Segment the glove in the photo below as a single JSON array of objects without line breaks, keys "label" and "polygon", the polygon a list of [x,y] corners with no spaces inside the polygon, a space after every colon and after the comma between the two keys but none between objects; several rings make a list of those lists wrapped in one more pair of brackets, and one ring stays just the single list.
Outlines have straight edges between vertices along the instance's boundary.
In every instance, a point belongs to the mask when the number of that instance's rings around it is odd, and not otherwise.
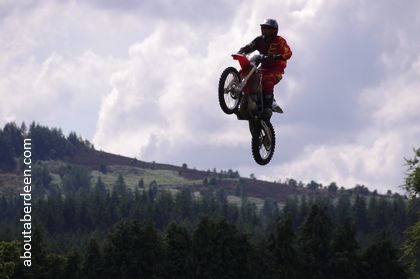
[{"label": "glove", "polygon": [[249,52],[249,47],[247,46],[243,46],[245,47],[240,48],[238,52],[238,54],[242,54],[245,55],[249,53],[250,51]]},{"label": "glove", "polygon": [[263,55],[262,57],[263,61],[270,60],[285,60],[283,56],[279,54],[270,54],[266,55]]},{"label": "glove", "polygon": [[284,55],[278,54],[276,55],[274,55],[274,59],[277,60],[287,60],[282,56]]}]

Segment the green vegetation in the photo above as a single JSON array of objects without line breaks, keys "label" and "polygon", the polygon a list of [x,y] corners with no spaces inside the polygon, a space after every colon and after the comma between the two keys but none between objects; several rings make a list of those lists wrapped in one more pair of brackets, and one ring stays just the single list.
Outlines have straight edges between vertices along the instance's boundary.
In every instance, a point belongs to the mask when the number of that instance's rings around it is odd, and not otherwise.
[{"label": "green vegetation", "polygon": [[[420,219],[419,221],[420,215],[418,221],[406,231],[406,236],[403,247],[404,257],[408,263],[409,267],[409,270],[413,277],[417,279],[420,278]],[[414,151],[415,155],[413,159],[406,160],[408,167],[408,172],[406,180],[406,188],[412,198],[412,203],[413,205],[417,202],[416,197],[420,197],[420,148],[415,150]]]},{"label": "green vegetation", "polygon": [[135,167],[125,166],[112,165],[107,167],[107,173],[103,173],[99,171],[92,171],[91,178],[93,182],[100,176],[105,183],[111,186],[116,180],[119,175],[123,175],[127,187],[134,189],[134,188],[138,187],[139,180],[143,178],[144,185],[150,185],[154,181],[159,185],[164,186],[168,185],[170,186],[185,185],[200,184],[202,180],[189,180],[184,178],[180,176],[178,172],[173,171],[169,170],[149,169],[143,169]]},{"label": "green vegetation", "polygon": [[[406,266],[400,262],[396,244],[383,234],[372,234],[371,240],[362,245],[358,239],[354,222],[349,219],[341,225],[335,221],[334,212],[336,208],[326,201],[314,201],[302,223],[295,230],[291,214],[283,212],[264,226],[263,221],[266,213],[255,211],[253,207],[233,207],[213,196],[208,196],[198,201],[193,200],[189,191],[182,191],[173,198],[164,192],[154,196],[152,192],[145,193],[104,195],[97,188],[83,196],[72,196],[65,199],[56,198],[49,201],[40,201],[35,205],[39,213],[34,217],[46,229],[35,228],[33,253],[37,260],[33,268],[23,269],[19,258],[17,241],[2,241],[0,247],[0,255],[4,261],[3,273],[13,278],[47,278],[51,276],[77,278],[407,278]],[[262,226],[267,229],[258,236],[254,233]],[[298,206],[297,215],[301,214],[302,207]],[[6,216],[10,223],[11,216]]]},{"label": "green vegetation", "polygon": [[408,173],[406,179],[406,189],[409,194],[414,197],[416,196],[420,196],[420,148],[414,150],[415,156],[411,159],[406,159],[406,161],[408,168]]},{"label": "green vegetation", "polygon": [[[353,196],[345,193],[337,200],[322,197],[302,196],[288,199],[281,210],[275,201],[266,200],[259,210],[255,204],[249,202],[246,192],[242,192],[239,205],[229,203],[225,192],[209,187],[201,190],[198,198],[187,185],[172,194],[156,185],[129,190],[122,175],[118,176],[113,187],[109,187],[100,177],[92,184],[85,168],[71,168],[63,176],[64,189],[69,189],[64,196],[60,193],[37,199],[33,206],[36,210],[33,218],[39,226],[34,234],[33,253],[39,253],[37,265],[30,269],[24,269],[21,261],[16,255],[16,249],[11,249],[21,238],[22,227],[14,221],[21,213],[19,200],[4,197],[0,198],[0,239],[3,243],[1,255],[7,259],[4,271],[12,278],[22,278],[22,271],[29,278],[47,278],[51,273],[59,277],[96,278],[223,278],[223,273],[230,278],[307,278],[315,274],[320,278],[407,278],[408,266],[399,261],[401,254],[397,248],[404,240],[404,231],[415,222],[420,203],[416,199],[410,203],[404,202],[403,198],[379,196],[367,198],[361,195]],[[385,277],[390,274],[398,277]]]},{"label": "green vegetation", "polygon": [[[31,124],[28,132],[23,124],[20,129],[12,122],[0,131],[0,155],[11,157],[0,162],[1,180],[5,183],[15,183],[13,173],[18,172],[23,137],[29,132],[38,139],[33,145],[49,151],[35,159],[32,166],[33,206],[32,250],[34,266],[26,269],[19,257],[22,253],[22,224],[16,221],[22,214],[22,200],[1,185],[0,198],[0,278],[326,278],[419,278],[420,269],[419,180],[419,150],[415,150],[415,158],[407,160],[408,168],[406,188],[411,199],[396,194],[380,195],[361,185],[349,190],[339,189],[334,182],[327,187],[312,181],[307,185],[291,179],[282,184],[257,184],[257,179],[247,180],[232,170],[222,171],[192,172],[185,164],[179,168],[122,159],[122,164],[115,163],[117,158],[100,153],[98,162],[87,156],[85,165],[79,155],[96,156],[93,146],[72,133],[67,138],[58,130]],[[292,195],[282,200],[252,195],[258,186],[265,189],[279,187],[291,190]],[[14,144],[16,140],[21,141],[19,146]]]}]

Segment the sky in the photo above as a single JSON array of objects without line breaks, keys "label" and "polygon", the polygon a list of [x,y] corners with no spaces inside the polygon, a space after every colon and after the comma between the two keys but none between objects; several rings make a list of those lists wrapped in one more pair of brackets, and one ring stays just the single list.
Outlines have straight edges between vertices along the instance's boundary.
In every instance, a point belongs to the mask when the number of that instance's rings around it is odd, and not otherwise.
[{"label": "sky", "polygon": [[[0,127],[10,121],[30,123],[34,121],[43,125],[60,128],[67,134],[72,131],[93,143],[96,149],[132,157],[146,161],[182,165],[203,170],[237,170],[244,177],[254,174],[257,178],[272,181],[284,181],[289,178],[308,183],[313,180],[324,185],[334,182],[346,188],[365,184],[370,190],[401,192],[407,167],[403,158],[413,158],[413,148],[420,147],[420,27],[420,0],[267,0],[218,0],[214,1],[170,0],[117,1],[105,0],[68,1],[62,0],[23,1],[0,0]],[[223,113],[218,104],[217,93],[218,80],[223,69],[230,66],[239,67],[230,55],[259,35],[259,25],[267,18],[275,18],[279,25],[279,34],[287,40],[293,52],[282,81],[275,87],[275,98],[286,113],[272,116],[277,139],[274,157],[267,166],[259,166],[254,162],[251,153],[251,140],[247,123]]]}]

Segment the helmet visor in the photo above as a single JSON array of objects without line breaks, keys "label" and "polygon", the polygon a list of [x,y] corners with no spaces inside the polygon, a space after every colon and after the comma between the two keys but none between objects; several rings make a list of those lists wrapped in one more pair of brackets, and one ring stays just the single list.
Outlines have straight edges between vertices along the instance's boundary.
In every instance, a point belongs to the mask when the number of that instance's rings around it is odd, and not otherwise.
[{"label": "helmet visor", "polygon": [[273,37],[277,35],[277,31],[276,29],[266,25],[261,25],[261,34],[265,37]]}]

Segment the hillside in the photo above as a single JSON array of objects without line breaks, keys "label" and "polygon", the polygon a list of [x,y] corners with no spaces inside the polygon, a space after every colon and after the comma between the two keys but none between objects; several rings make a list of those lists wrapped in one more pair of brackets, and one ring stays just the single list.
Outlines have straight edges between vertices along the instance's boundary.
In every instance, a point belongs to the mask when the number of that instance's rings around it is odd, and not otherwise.
[{"label": "hillside", "polygon": [[[404,274],[405,268],[399,252],[405,244],[407,231],[418,219],[420,204],[416,198],[411,201],[399,195],[379,195],[363,186],[340,190],[334,182],[325,187],[313,181],[306,185],[293,179],[278,183],[242,177],[234,170],[205,171],[188,168],[187,163],[180,166],[149,162],[95,150],[93,145],[72,133],[66,137],[58,130],[32,123],[28,129],[10,123],[0,133],[0,262],[5,259],[14,267],[12,278],[23,278],[22,262],[19,254],[23,247],[26,259],[24,265],[31,264],[31,252],[46,273],[39,278],[47,278],[46,274],[73,274],[72,278],[83,278],[79,275],[96,267],[93,278],[108,278],[103,275],[115,273],[111,278],[151,278],[151,276],[120,277],[120,268],[133,267],[133,275],[150,268],[149,259],[155,264],[164,266],[168,264],[180,269],[182,277],[186,270],[196,270],[200,262],[207,263],[212,256],[218,262],[215,267],[203,267],[203,270],[227,270],[236,265],[229,278],[246,278],[243,274],[272,274],[264,278],[274,278],[280,263],[287,263],[293,272],[313,268],[313,274],[328,267],[324,274],[334,274],[331,278],[343,278],[342,270],[353,270],[350,278],[370,278],[372,274],[379,274],[376,278],[384,278],[383,266],[390,266],[399,274]],[[294,252],[279,260],[276,255],[285,249]],[[30,184],[32,189],[21,198],[19,194]],[[320,261],[308,265],[306,255]],[[325,247],[320,255],[317,247]],[[156,278],[172,278],[169,274]],[[24,138],[31,138],[23,147]],[[243,257],[243,262],[238,264],[237,259]],[[38,268],[24,270],[30,273]],[[407,278],[399,275],[391,278]],[[348,262],[345,269],[340,266]],[[378,255],[386,255],[378,260]],[[299,278],[311,278],[307,275]],[[362,277],[356,274],[367,274]]]},{"label": "hillside", "polygon": [[[220,171],[220,172],[191,169],[186,166],[177,166],[152,162],[152,163],[142,161],[101,151],[90,150],[79,153],[67,161],[71,163],[85,166],[93,170],[100,170],[104,166],[111,167],[117,174],[119,169],[123,172],[135,172],[136,169],[144,172],[148,171],[150,176],[149,180],[155,180],[159,182],[166,173],[172,173],[173,177],[173,181],[166,181],[158,185],[172,184],[172,186],[178,186],[189,185],[197,188],[206,187],[206,181],[210,183],[213,177],[216,180],[212,183],[216,190],[220,188],[225,189],[228,193],[233,194],[237,186],[241,183],[247,187],[247,195],[263,199],[273,199],[277,201],[285,201],[289,195],[307,193],[308,189],[292,187],[282,183],[270,182],[260,180],[241,177],[237,172],[227,171]],[[316,193],[321,194],[323,190]]]},{"label": "hillside", "polygon": [[60,129],[47,127],[32,123],[28,130],[23,122],[20,128],[13,122],[5,125],[4,129],[0,131],[0,187],[0,195],[10,195],[19,193],[22,183],[23,161],[23,146],[24,136],[30,136],[32,143],[33,180],[39,182],[40,171],[49,173],[54,184],[60,189],[62,188],[62,178],[71,166],[78,166],[87,170],[91,178],[92,186],[100,176],[110,188],[121,174],[123,176],[128,186],[134,189],[140,181],[147,187],[153,181],[162,189],[186,187],[190,187],[195,192],[207,187],[210,185],[214,191],[223,190],[229,195],[239,195],[238,193],[245,190],[247,196],[262,200],[272,200],[280,203],[286,201],[288,197],[296,195],[335,196],[339,190],[366,195],[373,194],[364,186],[357,186],[349,190],[339,189],[333,182],[327,187],[312,181],[308,186],[291,179],[284,183],[264,181],[256,179],[241,177],[237,171],[228,170],[212,171],[199,170],[188,168],[186,164],[178,166],[153,162],[149,162],[96,150],[91,143],[78,136],[73,132],[66,137]]},{"label": "hillside", "polygon": [[[128,187],[133,188],[137,186],[141,178],[146,186],[155,181],[161,188],[168,188],[191,187],[195,192],[211,185],[215,191],[222,189],[229,195],[235,195],[238,185],[245,185],[248,196],[264,200],[269,199],[280,202],[284,202],[289,196],[297,194],[309,193],[324,194],[325,190],[311,191],[302,187],[294,187],[281,183],[270,182],[254,179],[240,177],[237,172],[227,171],[220,171],[220,172],[191,169],[186,166],[177,166],[152,162],[146,162],[131,158],[92,149],[78,150],[74,155],[63,158],[59,160],[44,160],[34,161],[35,172],[32,177],[37,182],[37,168],[46,168],[53,179],[53,182],[58,185],[62,184],[61,178],[64,174],[65,170],[72,166],[77,166],[85,168],[89,171],[93,185],[99,176],[108,185],[113,185],[119,175],[123,176]],[[0,173],[0,194],[10,195],[19,193],[20,188],[22,172],[17,170],[9,171],[2,170]]]}]

